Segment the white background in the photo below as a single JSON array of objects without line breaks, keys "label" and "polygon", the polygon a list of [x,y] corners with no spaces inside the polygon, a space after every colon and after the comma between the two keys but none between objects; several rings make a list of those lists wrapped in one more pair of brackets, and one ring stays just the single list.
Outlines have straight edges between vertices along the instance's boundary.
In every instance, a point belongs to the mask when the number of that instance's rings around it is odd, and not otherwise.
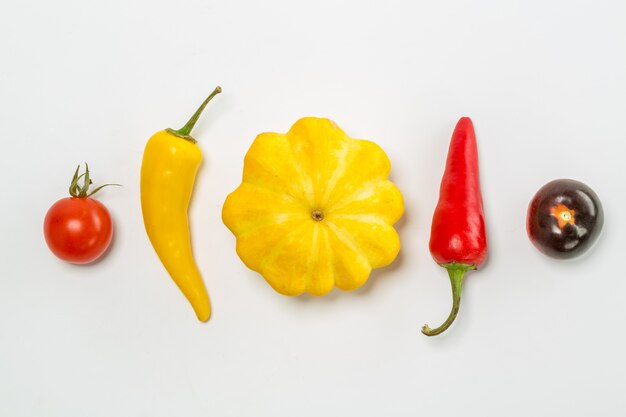
[{"label": "white background", "polygon": [[[619,1],[348,1],[52,1],[3,1],[0,7],[0,164],[2,203],[0,210],[0,416],[461,416],[618,416],[626,406],[626,325],[624,253],[626,195],[624,188],[626,65],[626,4]],[[372,139],[385,149],[393,164],[391,177],[405,195],[406,215],[397,225],[402,241],[401,256],[392,266],[374,273],[364,287],[349,294],[336,290],[324,298],[280,296],[236,257],[233,237],[220,220],[222,202],[240,182],[243,156],[258,132],[285,131],[301,116],[332,117],[350,136]],[[209,323],[201,325],[157,259],[144,233],[139,202],[139,171],[144,143],[158,129],[181,126],[217,83],[225,90],[207,109],[194,133],[205,155],[190,213],[195,254],[215,309]],[[490,250],[489,261],[481,271],[467,276],[460,316],[449,331],[434,339],[419,332],[422,323],[437,324],[447,316],[451,301],[448,275],[432,261],[426,245],[450,135],[461,115],[472,116],[477,131]],[[554,261],[538,253],[525,236],[527,202],[542,184],[559,177],[576,178],[593,187],[603,201],[607,223],[600,241],[587,257],[571,262]],[[73,266],[57,260],[43,243],[42,222],[49,205],[65,195],[75,165],[88,160],[96,183],[119,182],[125,187],[104,189],[98,196],[112,211],[117,229],[112,249],[102,261],[90,266]]]}]

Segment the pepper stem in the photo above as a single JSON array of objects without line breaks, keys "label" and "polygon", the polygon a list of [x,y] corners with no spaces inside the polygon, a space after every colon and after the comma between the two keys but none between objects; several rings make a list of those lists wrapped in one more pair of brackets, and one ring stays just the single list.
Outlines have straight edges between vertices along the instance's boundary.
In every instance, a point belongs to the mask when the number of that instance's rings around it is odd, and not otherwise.
[{"label": "pepper stem", "polygon": [[450,278],[452,290],[453,302],[451,311],[448,317],[439,327],[432,329],[427,325],[422,326],[422,333],[428,336],[435,336],[443,332],[450,327],[450,326],[454,321],[459,311],[461,298],[462,284],[465,273],[470,270],[477,269],[473,265],[453,263],[441,265],[447,269]]},{"label": "pepper stem", "polygon": [[195,125],[204,109],[206,106],[212,99],[214,97],[222,91],[221,87],[217,86],[213,91],[204,101],[183,127],[177,130],[171,129],[166,129],[171,133],[175,134],[175,135],[186,139],[190,138],[191,131]]}]

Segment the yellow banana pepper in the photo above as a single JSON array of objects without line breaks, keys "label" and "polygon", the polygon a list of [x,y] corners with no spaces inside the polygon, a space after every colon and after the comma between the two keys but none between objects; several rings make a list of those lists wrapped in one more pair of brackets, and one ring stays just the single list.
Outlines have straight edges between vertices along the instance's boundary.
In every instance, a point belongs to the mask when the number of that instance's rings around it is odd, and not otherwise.
[{"label": "yellow banana pepper", "polygon": [[199,320],[204,322],[209,319],[211,312],[210,302],[201,276],[193,257],[187,212],[193,190],[196,174],[202,160],[202,153],[194,138],[190,136],[191,131],[208,102],[222,90],[218,86],[198,109],[184,127],[178,130],[168,129],[157,132],[149,140],[145,148],[141,170],[141,203],[145,228],[149,238],[158,256],[169,274],[191,304]]},{"label": "yellow banana pepper", "polygon": [[223,221],[236,237],[236,250],[245,265],[261,274],[276,291],[285,295],[298,295],[305,292],[315,295],[325,295],[335,286],[343,290],[352,290],[365,283],[372,269],[387,265],[395,259],[400,249],[400,239],[392,225],[402,216],[404,208],[401,192],[387,179],[390,169],[390,163],[384,151],[373,142],[349,138],[332,120],[318,118],[303,118],[295,123],[287,134],[265,133],[257,136],[245,157],[242,184],[226,198],[222,213]]}]

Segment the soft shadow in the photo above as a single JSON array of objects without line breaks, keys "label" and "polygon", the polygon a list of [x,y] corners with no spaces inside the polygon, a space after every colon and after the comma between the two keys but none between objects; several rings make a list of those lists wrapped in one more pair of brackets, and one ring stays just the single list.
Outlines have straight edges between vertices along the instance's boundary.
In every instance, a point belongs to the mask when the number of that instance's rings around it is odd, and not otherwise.
[{"label": "soft shadow", "polygon": [[401,249],[396,259],[389,265],[385,267],[379,268],[373,270],[368,279],[363,285],[352,292],[353,295],[358,296],[363,296],[371,291],[373,287],[377,285],[381,278],[398,270],[402,265],[404,261],[404,254]]},{"label": "soft shadow", "polygon": [[[388,274],[392,274],[403,266],[405,257],[401,243],[401,248],[395,260],[388,266],[373,270],[370,276],[364,285],[352,292],[356,296],[362,296],[370,292],[379,280],[380,282],[380,277],[386,276]],[[410,215],[406,214],[406,209],[404,215],[393,225],[400,237],[400,241],[403,242],[403,232],[409,219]]]}]

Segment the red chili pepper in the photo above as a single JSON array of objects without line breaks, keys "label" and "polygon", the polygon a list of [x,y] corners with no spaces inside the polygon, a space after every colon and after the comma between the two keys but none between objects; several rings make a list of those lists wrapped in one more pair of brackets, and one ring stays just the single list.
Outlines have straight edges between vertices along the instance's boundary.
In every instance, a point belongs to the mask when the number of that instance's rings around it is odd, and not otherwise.
[{"label": "red chili pepper", "polygon": [[450,315],[442,325],[434,329],[425,324],[421,331],[429,337],[442,333],[452,324],[459,310],[463,277],[466,272],[478,268],[487,257],[487,246],[482,198],[480,188],[477,149],[474,128],[470,118],[464,117],[458,121],[451,140],[445,169],[440,188],[440,197],[433,217],[429,247],[434,260],[441,266],[447,269],[452,285],[453,305]]}]

